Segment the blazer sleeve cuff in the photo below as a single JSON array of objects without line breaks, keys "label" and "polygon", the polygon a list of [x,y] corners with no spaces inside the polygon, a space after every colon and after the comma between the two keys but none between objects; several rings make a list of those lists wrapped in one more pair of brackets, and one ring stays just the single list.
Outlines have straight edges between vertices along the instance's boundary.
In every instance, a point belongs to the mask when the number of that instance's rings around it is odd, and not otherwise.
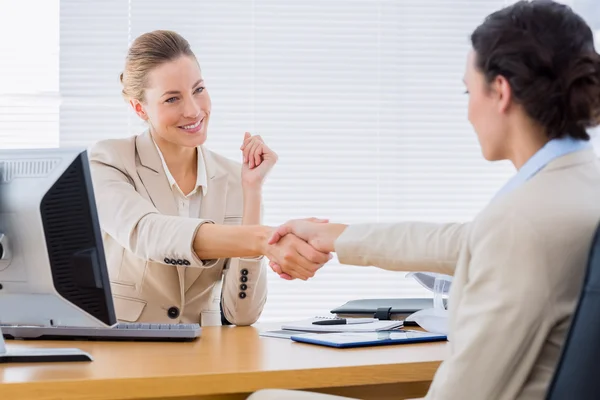
[{"label": "blazer sleeve cuff", "polygon": [[357,252],[357,245],[360,246],[362,237],[363,230],[357,225],[348,225],[346,228],[334,243],[334,249],[337,255],[339,262],[343,264],[352,264],[355,259],[354,253],[355,255]]}]

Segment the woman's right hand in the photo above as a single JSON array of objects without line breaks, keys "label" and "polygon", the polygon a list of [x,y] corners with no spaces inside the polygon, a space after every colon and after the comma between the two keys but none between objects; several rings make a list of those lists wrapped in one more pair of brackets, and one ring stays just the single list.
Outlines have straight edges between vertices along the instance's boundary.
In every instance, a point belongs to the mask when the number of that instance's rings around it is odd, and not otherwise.
[{"label": "woman's right hand", "polygon": [[[267,243],[274,244],[290,236],[296,237],[305,242],[311,247],[322,254],[329,254],[334,251],[334,244],[336,240],[343,232],[347,226],[342,224],[330,224],[325,220],[312,219],[296,220],[290,221],[276,229]],[[301,278],[296,271],[271,259],[270,265],[271,269],[284,279],[289,280],[296,278]]]}]

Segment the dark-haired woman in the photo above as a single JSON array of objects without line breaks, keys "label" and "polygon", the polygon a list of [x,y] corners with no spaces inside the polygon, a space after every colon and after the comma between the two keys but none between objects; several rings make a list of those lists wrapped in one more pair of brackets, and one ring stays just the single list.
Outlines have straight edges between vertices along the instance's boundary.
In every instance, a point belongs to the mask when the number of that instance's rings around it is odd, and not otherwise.
[{"label": "dark-haired woman", "polygon": [[[343,264],[372,265],[393,271],[424,270],[455,275],[449,301],[449,355],[438,369],[426,399],[543,399],[552,378],[581,288],[589,250],[600,216],[600,164],[590,144],[586,129],[600,124],[600,57],[594,49],[592,32],[583,20],[564,5],[547,1],[518,2],[489,16],[472,34],[472,50],[468,57],[464,80],[469,96],[469,119],[477,134],[484,157],[488,160],[511,160],[518,172],[472,222],[464,224],[439,224],[413,223],[346,225],[291,221],[279,228],[271,242],[291,232],[323,252],[336,251]],[[323,395],[295,392],[265,391],[254,394],[251,399],[327,399]],[[271,264],[275,271],[293,278],[295,273]]]}]

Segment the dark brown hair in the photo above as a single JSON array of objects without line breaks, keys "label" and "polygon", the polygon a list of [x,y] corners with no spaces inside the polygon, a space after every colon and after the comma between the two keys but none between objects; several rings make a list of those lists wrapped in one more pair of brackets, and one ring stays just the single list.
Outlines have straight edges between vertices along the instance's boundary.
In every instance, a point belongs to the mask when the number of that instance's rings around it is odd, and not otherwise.
[{"label": "dark brown hair", "polygon": [[122,94],[127,100],[131,99],[144,100],[144,90],[147,86],[147,77],[149,72],[158,66],[166,62],[174,60],[184,55],[196,59],[187,40],[175,32],[163,30],[157,30],[143,34],[134,40],[128,51],[124,72],[120,75],[120,79],[123,86]]},{"label": "dark brown hair", "polygon": [[516,101],[523,106],[528,115],[544,127],[549,138],[570,137],[589,140],[586,129],[600,124],[600,55],[595,51],[593,33],[584,20],[567,6],[551,1],[535,0],[531,2],[522,1],[489,15],[470,37],[476,56],[477,68],[483,72],[489,84],[499,75],[505,77],[509,83]]}]

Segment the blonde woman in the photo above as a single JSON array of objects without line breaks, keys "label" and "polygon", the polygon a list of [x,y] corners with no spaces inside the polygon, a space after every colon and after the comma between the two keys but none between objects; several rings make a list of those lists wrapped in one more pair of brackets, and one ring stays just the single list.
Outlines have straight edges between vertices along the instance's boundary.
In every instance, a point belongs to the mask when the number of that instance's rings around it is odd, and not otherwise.
[{"label": "blonde woman", "polygon": [[138,116],[148,124],[148,131],[130,138],[101,141],[92,148],[90,159],[116,311],[119,320],[161,323],[199,323],[204,326],[222,324],[250,325],[258,319],[266,300],[266,273],[263,256],[284,264],[305,279],[312,276],[314,270],[329,260],[329,254],[318,252],[306,243],[293,236],[275,246],[266,244],[272,228],[261,226],[261,189],[267,175],[277,161],[277,156],[259,136],[240,135],[242,165],[204,148],[211,111],[211,101],[198,63],[187,41],[175,32],[155,31],[138,37],[130,47],[121,79],[124,96]]}]

